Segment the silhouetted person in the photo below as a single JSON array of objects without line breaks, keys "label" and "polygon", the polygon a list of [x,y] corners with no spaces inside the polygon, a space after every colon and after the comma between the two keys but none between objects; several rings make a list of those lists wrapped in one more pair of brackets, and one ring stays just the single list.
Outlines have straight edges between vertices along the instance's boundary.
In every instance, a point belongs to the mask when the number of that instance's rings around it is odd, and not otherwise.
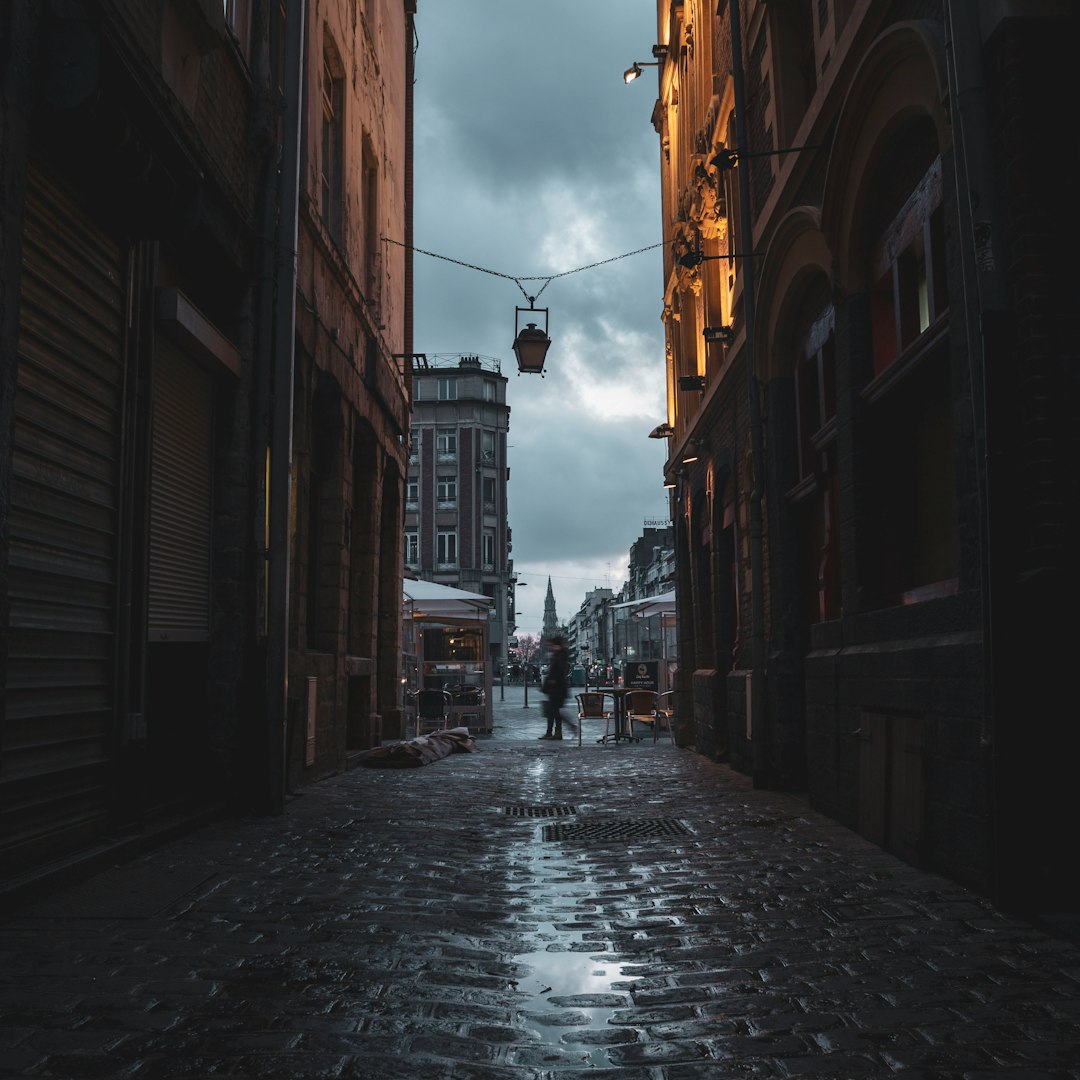
[{"label": "silhouetted person", "polygon": [[545,708],[547,731],[540,739],[562,739],[562,719],[561,709],[568,695],[569,661],[564,639],[557,635],[550,639],[549,645],[550,653],[548,663],[548,670],[541,688],[547,697]]}]

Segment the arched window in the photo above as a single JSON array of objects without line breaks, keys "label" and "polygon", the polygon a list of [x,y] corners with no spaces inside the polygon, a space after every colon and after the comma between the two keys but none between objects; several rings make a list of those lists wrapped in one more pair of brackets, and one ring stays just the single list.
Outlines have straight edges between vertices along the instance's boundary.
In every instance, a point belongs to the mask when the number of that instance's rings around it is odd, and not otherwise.
[{"label": "arched window", "polygon": [[860,442],[865,454],[869,493],[861,528],[865,537],[859,573],[867,603],[879,607],[911,603],[956,592],[959,557],[951,355],[947,336],[948,308],[940,158],[935,130],[928,117],[907,124],[880,160],[869,187],[871,195],[863,222],[863,256],[871,288],[869,356],[862,396],[866,407]]}]

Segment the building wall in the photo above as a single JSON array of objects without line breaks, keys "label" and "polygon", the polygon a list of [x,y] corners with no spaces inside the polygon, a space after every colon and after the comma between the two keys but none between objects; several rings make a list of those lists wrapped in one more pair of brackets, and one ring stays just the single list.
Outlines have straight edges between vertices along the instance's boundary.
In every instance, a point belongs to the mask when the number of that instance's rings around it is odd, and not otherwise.
[{"label": "building wall", "polygon": [[[258,0],[235,6],[251,20],[227,25],[223,5],[212,0],[90,0],[54,5],[18,0],[0,13],[0,522],[0,850],[20,889],[53,873],[140,850],[163,821],[196,820],[224,803],[279,810],[288,786],[348,767],[350,750],[368,745],[398,706],[402,490],[409,396],[404,354],[411,348],[405,243],[413,4],[308,3],[305,134],[295,297],[274,292],[293,241],[280,239],[290,213],[280,189],[288,107],[282,6]],[[268,522],[268,466],[292,458],[290,622],[274,606],[267,565],[288,567]],[[336,144],[323,138],[321,83],[324,43],[334,36],[341,131]],[[321,154],[336,145],[342,213],[331,224],[324,213]],[[282,370],[293,369],[293,427],[276,427]],[[280,757],[286,679],[290,687],[288,777]],[[267,640],[288,634],[289,663],[276,667]]]},{"label": "building wall", "polygon": [[401,526],[409,404],[405,350],[407,341],[405,259],[407,64],[412,43],[411,17],[403,4],[358,5],[340,0],[309,0],[307,9],[304,136],[301,165],[294,408],[293,506],[290,655],[290,707],[289,770],[296,783],[344,769],[352,754],[378,742],[399,721],[400,646],[394,628],[400,625]]},{"label": "building wall", "polygon": [[196,815],[218,800],[249,800],[258,782],[244,748],[259,705],[250,680],[255,649],[251,454],[261,190],[274,135],[256,109],[256,88],[265,77],[265,26],[241,49],[217,6],[184,2],[144,5],[113,0],[94,4],[9,4],[1,17],[3,171],[0,230],[3,265],[0,492],[0,610],[4,696],[0,716],[0,846],[15,883],[38,877],[59,861],[74,867],[86,851],[131,851],[160,818]]},{"label": "building wall", "polygon": [[[1076,16],[1065,4],[1026,10],[943,3],[741,3],[741,65],[733,65],[728,5],[658,3],[659,44],[667,47],[653,120],[660,138],[666,240],[664,313],[668,328],[670,477],[677,534],[680,656],[693,661],[680,686],[699,749],[771,786],[807,788],[815,805],[907,860],[1024,902],[1041,903],[1065,888],[1048,846],[1020,839],[1063,798],[1036,736],[1020,717],[1048,710],[1071,633],[1050,633],[1050,581],[1071,596],[1077,584],[1058,543],[1076,532],[1076,484],[1053,465],[1075,447],[1076,394],[1064,373],[1077,351],[1059,282],[1076,278],[1047,242],[1046,216],[1066,204],[1042,102],[1071,92],[1060,68],[1045,59],[1076,43]],[[751,396],[760,410],[762,459],[755,463]],[[731,326],[728,344],[704,342],[704,327]],[[977,190],[985,219],[972,228],[968,191]],[[762,536],[754,542],[753,491],[761,493]],[[1005,656],[1039,672],[1037,691]],[[764,636],[764,663],[755,671],[754,633]],[[680,377],[704,375],[703,390],[680,388]],[[745,136],[734,108],[741,91],[746,99]],[[1006,746],[1017,775],[1006,778],[1000,755]],[[740,153],[730,171],[719,160],[731,149]]]}]

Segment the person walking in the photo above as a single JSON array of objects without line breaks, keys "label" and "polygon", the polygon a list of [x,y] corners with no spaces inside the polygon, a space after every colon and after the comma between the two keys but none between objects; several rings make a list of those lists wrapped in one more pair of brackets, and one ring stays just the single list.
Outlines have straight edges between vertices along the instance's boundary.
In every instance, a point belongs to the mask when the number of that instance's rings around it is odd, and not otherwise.
[{"label": "person walking", "polygon": [[563,636],[555,635],[549,640],[549,649],[548,668],[541,689],[546,695],[545,710],[547,731],[540,739],[559,740],[563,739],[561,710],[568,693],[569,665],[568,655]]}]

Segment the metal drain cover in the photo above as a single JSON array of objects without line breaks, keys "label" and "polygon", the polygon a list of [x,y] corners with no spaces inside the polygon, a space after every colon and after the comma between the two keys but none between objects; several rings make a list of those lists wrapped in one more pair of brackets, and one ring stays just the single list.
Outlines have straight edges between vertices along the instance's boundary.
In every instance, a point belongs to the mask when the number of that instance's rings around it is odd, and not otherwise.
[{"label": "metal drain cover", "polygon": [[684,823],[676,819],[660,818],[628,821],[618,820],[598,821],[575,824],[559,824],[544,826],[542,839],[549,841],[604,842],[609,841],[615,842],[658,836],[692,835]]},{"label": "metal drain cover", "polygon": [[576,806],[529,806],[519,805],[505,807],[505,813],[510,816],[517,817],[557,817],[577,814]]}]

